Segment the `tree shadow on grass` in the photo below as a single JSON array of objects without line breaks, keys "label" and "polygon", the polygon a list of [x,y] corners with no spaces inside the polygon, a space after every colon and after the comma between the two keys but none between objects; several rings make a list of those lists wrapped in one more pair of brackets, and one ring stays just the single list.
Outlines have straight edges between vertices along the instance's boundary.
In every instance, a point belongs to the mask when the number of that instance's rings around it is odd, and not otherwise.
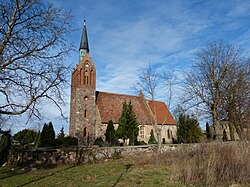
[{"label": "tree shadow on grass", "polygon": [[113,187],[115,187],[120,181],[120,180],[125,173],[128,172],[129,168],[134,165],[130,163],[129,163],[125,165],[125,172],[121,173],[117,180],[112,186]]},{"label": "tree shadow on grass", "polygon": [[[8,178],[12,178],[10,177],[21,175],[32,171],[32,168],[28,168],[22,171],[21,168],[16,168],[16,170],[9,169],[9,170],[1,172],[0,173],[1,174],[0,179],[1,180]],[[75,165],[68,167],[54,172],[47,175],[43,176],[40,177],[27,182],[23,184],[17,186],[24,186],[34,182],[36,182],[45,178],[52,176],[56,174],[67,170],[73,168],[77,166],[78,165]],[[43,167],[43,169],[48,169],[55,168],[51,166],[49,167]]]},{"label": "tree shadow on grass", "polygon": [[17,186],[20,187],[33,183],[34,182],[35,182],[39,181],[48,177],[50,177],[58,173],[68,170],[77,166],[78,165],[75,165],[68,167],[54,172],[50,174],[43,176],[40,177],[32,180],[20,185]]},{"label": "tree shadow on grass", "polygon": [[1,180],[15,176],[21,175],[27,173],[31,171],[29,170],[23,170],[22,172],[21,168],[16,169],[18,170],[15,169],[15,170],[10,169],[6,171],[0,172],[1,176],[0,174],[0,180]]}]

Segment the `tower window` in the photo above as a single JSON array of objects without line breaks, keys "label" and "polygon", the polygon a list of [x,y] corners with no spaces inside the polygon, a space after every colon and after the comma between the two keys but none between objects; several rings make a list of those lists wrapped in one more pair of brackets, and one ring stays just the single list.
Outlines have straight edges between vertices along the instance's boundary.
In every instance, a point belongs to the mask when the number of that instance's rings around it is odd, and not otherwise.
[{"label": "tower window", "polygon": [[83,130],[83,137],[86,137],[87,133],[87,131],[86,126]]},{"label": "tower window", "polygon": [[87,116],[87,110],[85,110],[84,113],[84,118],[88,117]]},{"label": "tower window", "polygon": [[88,100],[88,96],[85,96],[84,99],[86,102]]},{"label": "tower window", "polygon": [[86,71],[84,75],[84,84],[87,85],[89,84],[89,75],[87,71]]}]

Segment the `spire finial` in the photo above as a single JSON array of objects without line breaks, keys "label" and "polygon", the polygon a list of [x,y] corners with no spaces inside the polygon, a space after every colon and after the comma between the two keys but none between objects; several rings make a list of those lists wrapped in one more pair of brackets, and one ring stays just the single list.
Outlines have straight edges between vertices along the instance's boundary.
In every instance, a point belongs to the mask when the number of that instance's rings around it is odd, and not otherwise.
[{"label": "spire finial", "polygon": [[85,15],[84,17],[84,25],[83,29],[82,36],[80,44],[80,46],[79,50],[84,49],[82,50],[86,50],[86,52],[89,52],[88,40],[87,35],[86,22]]}]

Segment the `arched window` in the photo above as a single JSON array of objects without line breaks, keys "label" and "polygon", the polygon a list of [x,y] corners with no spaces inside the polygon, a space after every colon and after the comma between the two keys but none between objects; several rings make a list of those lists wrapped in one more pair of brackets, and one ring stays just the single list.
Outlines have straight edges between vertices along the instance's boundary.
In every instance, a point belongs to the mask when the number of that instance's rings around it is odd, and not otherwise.
[{"label": "arched window", "polygon": [[171,139],[171,133],[169,129],[167,131],[168,139]]},{"label": "arched window", "polygon": [[165,138],[162,138],[162,143],[165,144],[166,142]]},{"label": "arched window", "polygon": [[87,131],[86,126],[83,130],[83,137],[86,137],[87,135]]},{"label": "arched window", "polygon": [[142,126],[139,128],[140,138],[144,138],[145,137],[144,134],[145,128],[146,127]]},{"label": "arched window", "polygon": [[84,99],[86,102],[88,100],[88,96],[85,96]]},{"label": "arched window", "polygon": [[84,110],[84,118],[88,117],[87,116],[87,110]]},{"label": "arched window", "polygon": [[85,70],[84,77],[84,84],[87,85],[89,84],[89,73],[86,71]]}]

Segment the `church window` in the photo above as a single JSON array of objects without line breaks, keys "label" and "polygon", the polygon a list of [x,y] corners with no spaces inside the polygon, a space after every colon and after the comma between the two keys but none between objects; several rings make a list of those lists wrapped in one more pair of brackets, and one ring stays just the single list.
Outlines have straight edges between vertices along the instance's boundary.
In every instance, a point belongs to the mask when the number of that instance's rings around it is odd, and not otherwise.
[{"label": "church window", "polygon": [[86,102],[88,100],[88,96],[85,96],[84,99]]},{"label": "church window", "polygon": [[83,130],[83,137],[86,137],[87,133],[87,131],[86,126]]},{"label": "church window", "polygon": [[87,116],[87,110],[85,110],[84,113],[84,118],[88,117]]},{"label": "church window", "polygon": [[141,126],[140,129],[139,133],[140,131],[140,138],[144,138],[144,134],[145,128],[144,126]]},{"label": "church window", "polygon": [[89,84],[89,75],[87,71],[86,71],[84,75],[84,84],[87,85]]},{"label": "church window", "polygon": [[172,134],[171,130],[168,129],[167,131],[168,139],[171,139],[172,137],[171,138]]},{"label": "church window", "polygon": [[165,138],[163,138],[162,141],[163,144],[167,143],[166,142]]},{"label": "church window", "polygon": [[93,80],[93,70],[91,70],[90,75],[90,85],[92,85],[92,80],[93,82],[92,78]]}]

